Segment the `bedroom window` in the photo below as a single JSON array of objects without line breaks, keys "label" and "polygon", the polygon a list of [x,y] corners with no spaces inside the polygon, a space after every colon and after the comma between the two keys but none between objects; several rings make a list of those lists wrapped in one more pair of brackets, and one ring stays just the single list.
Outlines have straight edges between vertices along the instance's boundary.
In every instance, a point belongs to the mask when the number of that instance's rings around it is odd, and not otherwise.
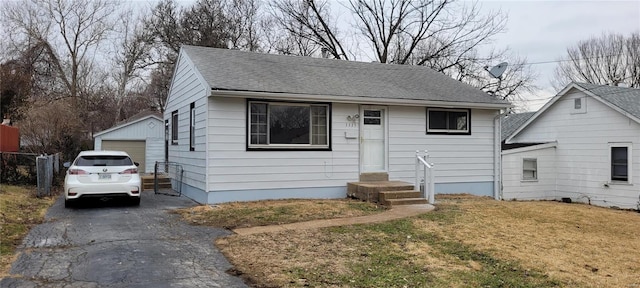
[{"label": "bedroom window", "polygon": [[611,175],[610,180],[613,182],[621,182],[630,183],[630,177],[629,173],[630,169],[630,154],[631,150],[630,148],[630,144],[614,144],[610,146],[611,162]]},{"label": "bedroom window", "polygon": [[190,106],[190,151],[194,151],[195,149],[195,103],[191,103]]},{"label": "bedroom window", "polygon": [[171,141],[173,145],[178,144],[178,111],[176,110],[177,111],[173,111],[171,115]]},{"label": "bedroom window", "polygon": [[328,150],[330,133],[329,121],[330,105],[325,104],[272,102],[249,101],[248,107],[249,111],[248,116],[248,149],[317,149]]},{"label": "bedroom window", "polygon": [[463,134],[468,135],[471,133],[470,128],[470,109],[455,109],[433,108],[427,108],[427,134]]},{"label": "bedroom window", "polygon": [[522,179],[525,180],[536,180],[538,179],[537,166],[537,159],[533,158],[524,158],[523,161],[523,175]]}]

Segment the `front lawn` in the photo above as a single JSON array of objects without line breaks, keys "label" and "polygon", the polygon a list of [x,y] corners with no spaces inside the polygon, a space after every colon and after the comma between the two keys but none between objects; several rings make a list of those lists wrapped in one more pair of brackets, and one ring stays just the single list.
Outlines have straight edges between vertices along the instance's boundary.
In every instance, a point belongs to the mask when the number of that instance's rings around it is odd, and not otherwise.
[{"label": "front lawn", "polygon": [[35,187],[24,187],[1,184],[0,187],[0,223],[1,227],[0,232],[0,278],[6,276],[9,271],[11,263],[15,260],[15,248],[20,245],[23,238],[28,232],[30,228],[42,222],[47,209],[55,202],[56,197],[54,196],[39,198],[35,197]]},{"label": "front lawn", "polygon": [[[530,287],[640,287],[640,240],[640,214],[636,212],[615,210],[579,204],[569,204],[553,202],[527,202],[497,201],[487,198],[459,195],[438,198],[437,210],[420,216],[384,223],[249,235],[234,235],[220,239],[216,243],[235,267],[231,272],[241,276],[257,287]],[[302,202],[296,204],[312,211],[314,201]],[[238,211],[244,211],[241,203],[236,203]],[[250,220],[252,215],[246,213],[242,216]],[[236,222],[235,226],[251,226]],[[299,215],[291,215],[295,220]]]}]

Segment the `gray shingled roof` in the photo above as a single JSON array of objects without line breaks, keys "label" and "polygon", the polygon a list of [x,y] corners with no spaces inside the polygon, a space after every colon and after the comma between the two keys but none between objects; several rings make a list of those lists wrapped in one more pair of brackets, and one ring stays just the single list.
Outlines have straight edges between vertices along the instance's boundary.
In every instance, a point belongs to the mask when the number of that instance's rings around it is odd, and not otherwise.
[{"label": "gray shingled roof", "polygon": [[594,84],[584,83],[574,83],[577,85],[596,95],[615,106],[632,115],[637,118],[640,118],[640,89]]},{"label": "gray shingled roof", "polygon": [[284,93],[316,95],[360,97],[387,99],[399,99],[456,102],[492,104],[508,106],[508,102],[491,96],[477,89],[423,66],[400,65],[346,61],[342,60],[245,52],[234,50],[189,46],[183,46],[182,51],[187,54],[212,89],[221,90]]},{"label": "gray shingled roof", "polygon": [[537,112],[524,112],[526,113],[509,114],[501,119],[501,141],[503,141],[514,132],[530,118]]}]

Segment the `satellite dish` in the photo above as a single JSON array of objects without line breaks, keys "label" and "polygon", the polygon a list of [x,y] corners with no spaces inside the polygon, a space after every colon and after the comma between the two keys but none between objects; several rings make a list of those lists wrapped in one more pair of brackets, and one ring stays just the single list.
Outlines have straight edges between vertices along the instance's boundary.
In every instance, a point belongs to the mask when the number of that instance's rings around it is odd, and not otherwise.
[{"label": "satellite dish", "polygon": [[487,70],[492,77],[499,79],[501,79],[503,73],[505,72],[508,65],[508,63],[507,62],[503,62],[499,64],[489,69],[488,70],[488,66],[485,66],[485,70]]}]

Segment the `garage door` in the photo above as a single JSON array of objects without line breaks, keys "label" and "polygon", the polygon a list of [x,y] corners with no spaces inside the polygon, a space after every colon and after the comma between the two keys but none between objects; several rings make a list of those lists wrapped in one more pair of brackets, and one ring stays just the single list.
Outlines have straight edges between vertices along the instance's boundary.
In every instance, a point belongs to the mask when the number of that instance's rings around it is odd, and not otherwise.
[{"label": "garage door", "polygon": [[145,169],[145,141],[126,141],[106,140],[102,140],[102,150],[111,150],[124,151],[128,153],[132,157],[133,161],[139,163],[139,171],[144,173]]}]

